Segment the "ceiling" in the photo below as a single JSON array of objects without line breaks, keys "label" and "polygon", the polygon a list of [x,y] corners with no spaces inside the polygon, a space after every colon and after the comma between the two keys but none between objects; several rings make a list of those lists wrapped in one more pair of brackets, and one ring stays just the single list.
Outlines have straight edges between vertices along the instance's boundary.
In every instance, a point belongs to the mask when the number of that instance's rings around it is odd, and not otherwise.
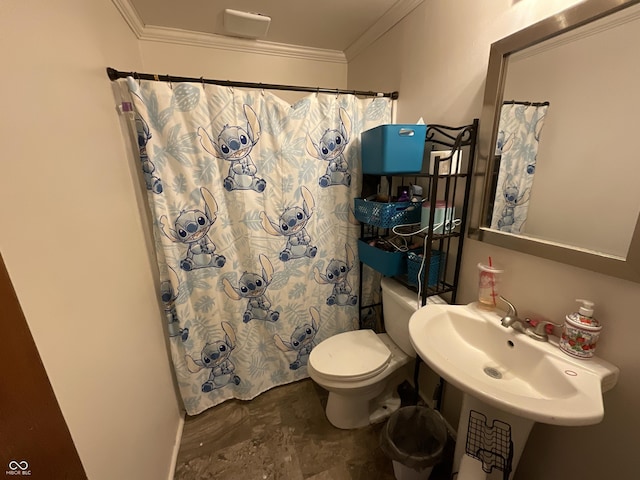
[{"label": "ceiling", "polygon": [[226,8],[248,12],[258,13],[271,17],[271,21],[267,35],[259,40],[269,42],[311,48],[332,50],[344,52],[358,40],[372,30],[378,30],[377,38],[422,1],[409,0],[213,0],[127,0],[136,12],[144,27],[163,27],[210,34],[224,35],[223,13]]}]

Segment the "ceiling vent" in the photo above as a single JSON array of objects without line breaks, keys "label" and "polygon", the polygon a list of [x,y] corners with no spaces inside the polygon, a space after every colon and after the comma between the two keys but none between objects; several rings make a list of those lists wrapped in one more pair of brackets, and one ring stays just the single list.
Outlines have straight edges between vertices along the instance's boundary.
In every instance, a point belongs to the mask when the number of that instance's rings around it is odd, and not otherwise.
[{"label": "ceiling vent", "polygon": [[227,34],[240,37],[256,39],[266,36],[271,21],[270,17],[257,13],[246,12],[230,9],[225,9],[224,14],[224,28]]}]

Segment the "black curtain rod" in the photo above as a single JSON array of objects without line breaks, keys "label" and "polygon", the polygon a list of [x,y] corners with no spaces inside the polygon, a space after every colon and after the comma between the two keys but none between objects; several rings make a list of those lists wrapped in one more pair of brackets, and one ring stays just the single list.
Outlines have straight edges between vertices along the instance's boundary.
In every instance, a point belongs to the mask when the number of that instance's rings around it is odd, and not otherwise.
[{"label": "black curtain rod", "polygon": [[393,99],[397,99],[399,95],[397,91],[388,93],[379,93],[371,91],[363,91],[319,88],[286,85],[244,82],[198,78],[151,74],[132,72],[123,72],[107,67],[107,76],[113,81],[130,76],[137,79],[180,83],[181,82],[188,82],[219,85],[223,86],[245,88],[254,88],[274,90],[280,90],[340,94],[349,94],[370,97],[387,97]]},{"label": "black curtain rod", "polygon": [[527,102],[511,100],[512,101],[505,101],[504,100],[503,105],[507,105],[511,104],[516,105],[537,106],[549,106],[550,104],[548,101],[544,102]]}]

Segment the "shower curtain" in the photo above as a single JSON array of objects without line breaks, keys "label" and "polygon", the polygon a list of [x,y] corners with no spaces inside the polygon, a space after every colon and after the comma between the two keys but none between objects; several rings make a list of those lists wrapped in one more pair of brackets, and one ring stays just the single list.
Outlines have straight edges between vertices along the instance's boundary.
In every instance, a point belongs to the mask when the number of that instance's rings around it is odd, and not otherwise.
[{"label": "shower curtain", "polygon": [[499,125],[495,156],[500,157],[500,165],[491,224],[491,228],[511,233],[522,233],[526,222],[531,189],[534,177],[540,135],[548,107],[548,102],[543,104],[515,103],[508,103],[502,106]]},{"label": "shower curtain", "polygon": [[352,213],[353,198],[361,192],[360,132],[391,120],[391,101],[385,98],[359,99],[352,95],[310,94],[291,106],[268,91],[247,90],[194,83],[167,83],[129,79],[127,83],[133,100],[140,161],[153,220],[155,244],[161,280],[160,286],[175,373],[187,413],[193,415],[230,398],[248,400],[273,387],[307,377],[307,362],[312,348],[327,337],[358,328],[358,296],[357,239],[360,229]]}]

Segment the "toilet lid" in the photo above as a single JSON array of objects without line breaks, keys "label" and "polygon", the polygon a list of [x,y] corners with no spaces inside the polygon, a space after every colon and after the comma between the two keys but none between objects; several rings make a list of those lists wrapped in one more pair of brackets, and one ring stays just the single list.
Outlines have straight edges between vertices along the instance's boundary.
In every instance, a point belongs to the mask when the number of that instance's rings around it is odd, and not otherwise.
[{"label": "toilet lid", "polygon": [[323,341],[312,350],[309,360],[314,370],[328,378],[340,380],[362,380],[374,376],[386,367],[391,357],[391,352],[372,330],[366,329],[342,333],[331,337]]}]

